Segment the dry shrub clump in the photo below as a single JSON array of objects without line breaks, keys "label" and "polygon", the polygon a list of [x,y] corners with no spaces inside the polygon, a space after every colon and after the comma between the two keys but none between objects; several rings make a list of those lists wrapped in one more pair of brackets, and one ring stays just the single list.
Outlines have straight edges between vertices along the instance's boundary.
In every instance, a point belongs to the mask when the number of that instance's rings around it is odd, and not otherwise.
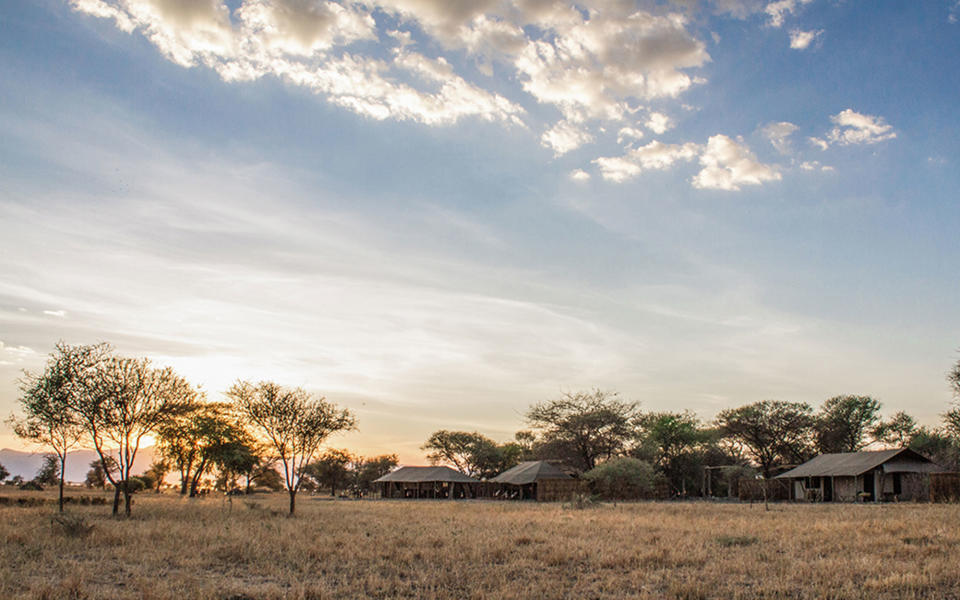
[{"label": "dry shrub clump", "polygon": [[294,518],[281,517],[285,496],[260,496],[247,508],[215,498],[192,500],[141,494],[133,518],[111,518],[101,506],[73,506],[66,525],[50,526],[53,507],[0,506],[0,599],[64,598],[246,600],[372,598],[456,598],[491,599],[568,598],[706,599],[719,598],[960,598],[960,576],[956,558],[960,545],[960,505],[774,505],[769,512],[747,505],[696,503],[649,503],[598,505],[589,510],[571,510],[563,505],[482,501],[302,501]]}]

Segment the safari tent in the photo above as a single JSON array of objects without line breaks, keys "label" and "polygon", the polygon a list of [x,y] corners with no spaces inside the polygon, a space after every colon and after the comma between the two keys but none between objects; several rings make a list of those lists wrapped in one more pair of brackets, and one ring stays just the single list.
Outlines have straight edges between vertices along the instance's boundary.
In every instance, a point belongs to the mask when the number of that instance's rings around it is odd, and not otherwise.
[{"label": "safari tent", "polygon": [[480,482],[447,466],[405,466],[391,472],[375,481],[380,492],[381,498],[440,499],[453,499],[476,498],[479,492]]},{"label": "safari tent", "polygon": [[928,500],[930,492],[930,473],[942,471],[940,467],[924,456],[908,448],[848,453],[822,454],[774,478],[790,482],[791,498],[795,500],[850,502],[861,501],[872,502],[918,500]]},{"label": "safari tent", "polygon": [[564,500],[579,489],[579,481],[547,461],[525,461],[491,479],[488,484],[492,489],[491,496],[495,498],[546,501]]}]

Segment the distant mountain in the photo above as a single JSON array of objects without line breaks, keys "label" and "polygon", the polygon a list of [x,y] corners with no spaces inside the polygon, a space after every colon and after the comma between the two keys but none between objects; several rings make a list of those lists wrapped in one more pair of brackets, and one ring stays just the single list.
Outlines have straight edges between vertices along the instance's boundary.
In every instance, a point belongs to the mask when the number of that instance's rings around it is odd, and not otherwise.
[{"label": "distant mountain", "polygon": [[[44,455],[50,453],[41,451],[27,452],[10,449],[1,449],[0,454],[0,463],[11,473],[10,477],[19,475],[28,480],[33,478],[41,467]],[[82,449],[68,453],[66,464],[66,482],[84,483],[91,462],[99,458],[94,450]],[[154,460],[154,446],[139,449],[133,468],[133,474],[139,474],[145,471]]]}]

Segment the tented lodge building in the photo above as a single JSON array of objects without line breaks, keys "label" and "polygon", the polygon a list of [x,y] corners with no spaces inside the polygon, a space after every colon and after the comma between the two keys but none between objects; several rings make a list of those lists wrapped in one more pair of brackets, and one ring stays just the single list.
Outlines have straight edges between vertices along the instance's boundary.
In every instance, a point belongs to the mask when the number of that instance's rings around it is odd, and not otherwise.
[{"label": "tented lodge building", "polygon": [[940,467],[924,456],[908,448],[847,453],[823,454],[789,471],[778,475],[776,479],[789,481],[791,498],[795,500],[836,502],[925,501],[930,499],[930,473],[942,471]]},{"label": "tented lodge building", "polygon": [[546,461],[525,461],[493,478],[487,484],[490,490],[490,495],[495,498],[506,499],[549,501],[566,500],[579,489],[580,482],[554,465]]},{"label": "tented lodge building", "polygon": [[379,488],[381,498],[411,498],[456,499],[476,498],[481,492],[481,482],[447,466],[403,466],[374,481]]}]

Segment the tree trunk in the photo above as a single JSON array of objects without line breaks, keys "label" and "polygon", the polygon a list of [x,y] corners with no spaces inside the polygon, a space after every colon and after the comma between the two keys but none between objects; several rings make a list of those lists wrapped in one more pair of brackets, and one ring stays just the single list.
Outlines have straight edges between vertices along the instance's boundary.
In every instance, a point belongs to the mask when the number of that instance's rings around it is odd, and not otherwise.
[{"label": "tree trunk", "polygon": [[290,501],[289,506],[289,514],[290,516],[294,515],[295,509],[295,503],[296,491],[292,489],[289,492]]},{"label": "tree trunk", "polygon": [[59,512],[62,513],[64,512],[64,486],[65,472],[66,452],[64,452],[63,456],[60,457],[60,470],[59,493]]},{"label": "tree trunk", "polygon": [[132,495],[125,480],[123,490],[125,509],[125,516],[129,517],[131,514],[131,505]]},{"label": "tree trunk", "polygon": [[114,496],[112,513],[116,517],[119,513],[120,491],[120,483],[118,482],[114,484]]},{"label": "tree trunk", "polygon": [[190,469],[185,470],[181,469],[181,478],[180,495],[183,496],[187,494],[190,478]]}]

